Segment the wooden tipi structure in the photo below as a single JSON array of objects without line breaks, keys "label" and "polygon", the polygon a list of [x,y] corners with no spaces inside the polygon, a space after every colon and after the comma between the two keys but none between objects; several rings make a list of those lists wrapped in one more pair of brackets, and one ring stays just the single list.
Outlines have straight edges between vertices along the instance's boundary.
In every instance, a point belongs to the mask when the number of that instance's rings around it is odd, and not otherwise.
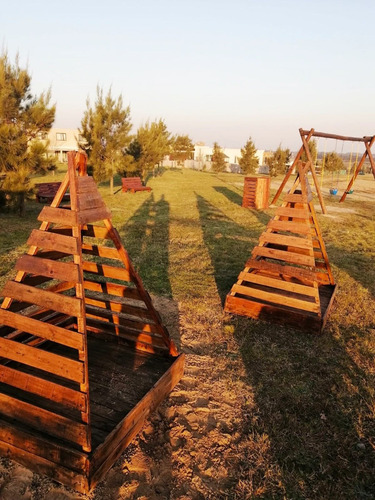
[{"label": "wooden tipi structure", "polygon": [[225,311],[227,312],[294,326],[313,332],[320,332],[323,328],[334,297],[336,287],[313,204],[311,191],[307,178],[310,163],[304,164],[297,164],[298,174],[294,183],[281,206],[277,208],[274,218],[270,220],[251,256],[226,298]]},{"label": "wooden tipi structure", "polygon": [[[184,355],[179,355],[130,260],[111,221],[111,213],[106,207],[92,178],[86,175],[86,156],[72,151],[68,156],[68,172],[51,205],[43,208],[38,218],[42,222],[39,230],[33,230],[28,240],[28,252],[17,260],[15,279],[7,282],[1,294],[4,298],[0,310],[0,453],[81,492],[87,492],[97,483],[141,428],[146,417],[166,396],[183,375]],[[62,199],[69,188],[70,206],[61,205]]]}]

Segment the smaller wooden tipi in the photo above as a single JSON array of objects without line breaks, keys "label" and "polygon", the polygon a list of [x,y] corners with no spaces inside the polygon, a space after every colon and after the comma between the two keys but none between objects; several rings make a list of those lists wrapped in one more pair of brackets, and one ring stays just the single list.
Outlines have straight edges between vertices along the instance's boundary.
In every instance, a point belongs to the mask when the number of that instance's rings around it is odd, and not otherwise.
[{"label": "smaller wooden tipi", "polygon": [[[17,274],[13,280],[7,282],[1,294],[4,298],[0,308],[0,453],[81,492],[88,492],[101,478],[139,431],[150,412],[165,398],[182,376],[185,355],[179,354],[131,262],[111,221],[111,214],[105,205],[93,179],[86,174],[86,156],[71,151],[68,155],[68,173],[50,206],[44,206],[38,218],[42,223],[39,230],[33,230],[28,240],[29,250],[16,263]],[[60,205],[68,188],[70,195],[70,206]]]},{"label": "smaller wooden tipi", "polygon": [[290,325],[314,332],[319,332],[323,329],[332,303],[336,288],[313,204],[311,191],[307,178],[308,165],[300,162],[297,167],[299,174],[281,206],[277,208],[274,218],[270,220],[251,256],[226,298],[224,311],[257,319]]}]

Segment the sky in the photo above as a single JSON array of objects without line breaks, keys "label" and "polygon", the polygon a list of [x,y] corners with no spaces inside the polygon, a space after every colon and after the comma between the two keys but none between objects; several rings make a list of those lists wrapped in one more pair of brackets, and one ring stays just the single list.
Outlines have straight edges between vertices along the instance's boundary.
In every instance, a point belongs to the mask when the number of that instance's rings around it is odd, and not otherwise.
[{"label": "sky", "polygon": [[87,98],[94,104],[98,84],[106,92],[111,88],[113,98],[122,95],[124,105],[129,105],[134,134],[142,123],[162,118],[172,134],[188,134],[193,141],[211,145],[216,141],[221,147],[240,148],[251,137],[258,149],[276,149],[279,145],[295,150],[301,146],[299,128],[359,137],[375,134],[375,101],[373,94],[375,79],[374,49],[375,45],[374,15],[375,4],[374,0],[256,0],[89,0],[42,0],[7,2],[3,0],[0,12],[0,43],[12,60],[19,54],[20,65],[28,68],[32,76],[31,93],[39,94],[51,87],[52,102],[56,104],[55,127],[78,128],[85,110]]}]

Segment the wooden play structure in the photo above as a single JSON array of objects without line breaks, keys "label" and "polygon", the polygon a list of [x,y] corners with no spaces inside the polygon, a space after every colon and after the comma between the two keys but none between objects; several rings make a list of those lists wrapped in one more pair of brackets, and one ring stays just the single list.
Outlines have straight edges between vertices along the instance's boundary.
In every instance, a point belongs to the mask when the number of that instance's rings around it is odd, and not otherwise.
[{"label": "wooden play structure", "polygon": [[245,177],[244,181],[244,185],[242,207],[248,208],[263,209],[268,208],[269,201],[270,187],[270,178],[263,176],[261,177]]},{"label": "wooden play structure", "polygon": [[299,162],[296,166],[298,172],[295,182],[280,207],[277,208],[274,218],[270,220],[251,256],[226,298],[225,307],[226,312],[247,316],[252,318],[290,325],[312,332],[321,332],[324,326],[333,301],[336,287],[314,208],[311,191],[307,178],[310,165]]},{"label": "wooden play structure", "polygon": [[[51,203],[61,185],[61,182],[46,182],[44,183],[39,183],[35,185],[36,189],[36,198],[39,203],[47,203],[45,202]],[[63,199],[68,199],[69,197],[68,193],[66,193]]]},{"label": "wooden play structure", "polygon": [[[86,175],[86,156],[81,153],[69,152],[67,174],[50,206],[45,206],[39,214],[40,228],[32,231],[28,240],[29,250],[16,263],[17,274],[13,280],[7,282],[1,294],[4,298],[0,310],[0,453],[81,492],[87,492],[99,481],[142,427],[144,420],[172,389],[182,376],[185,355],[179,354],[151,300],[132,264],[116,230],[111,223],[111,214],[105,205],[92,178]],[[65,206],[60,203],[69,188],[71,205]]]},{"label": "wooden play structure", "polygon": [[305,130],[301,128],[299,131],[302,141],[302,145],[295,158],[292,164],[288,170],[271,203],[275,205],[286,184],[301,158],[302,154],[305,153],[307,158],[307,163],[309,167],[322,210],[323,214],[327,213],[319,184],[316,175],[314,163],[309,146],[309,142],[313,137],[338,140],[343,141],[364,143],[365,150],[355,169],[346,189],[341,197],[340,202],[344,201],[348,193],[352,192],[353,185],[367,157],[369,158],[370,163],[373,175],[375,179],[375,163],[371,152],[371,148],[375,141],[375,136],[353,137],[346,136],[315,131],[313,128],[309,130]]},{"label": "wooden play structure", "polygon": [[126,192],[129,191],[132,193],[134,193],[138,191],[151,191],[151,187],[143,185],[140,177],[129,177],[125,178],[122,178],[122,192]]}]

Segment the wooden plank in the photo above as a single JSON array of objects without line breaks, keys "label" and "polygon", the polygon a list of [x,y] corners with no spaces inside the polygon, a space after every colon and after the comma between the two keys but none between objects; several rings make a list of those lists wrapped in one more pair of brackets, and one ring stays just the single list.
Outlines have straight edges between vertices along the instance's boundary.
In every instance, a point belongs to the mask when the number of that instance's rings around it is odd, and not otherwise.
[{"label": "wooden plank", "polygon": [[17,462],[34,471],[40,474],[49,476],[53,479],[70,487],[82,493],[87,493],[89,488],[87,478],[85,474],[78,474],[76,471],[72,471],[65,467],[58,466],[54,463],[39,456],[28,452],[23,449],[1,441],[0,442],[0,452],[2,456],[7,456],[13,459]]},{"label": "wooden plank", "polygon": [[82,245],[82,253],[92,255],[99,256],[103,258],[106,258],[123,261],[122,260],[117,249],[109,247],[95,245],[85,244],[87,243],[83,244]]},{"label": "wooden plank", "polygon": [[87,318],[91,318],[106,322],[106,323],[110,322],[117,326],[128,328],[135,331],[139,332],[148,333],[160,333],[160,326],[153,324],[134,320],[134,321],[120,316],[115,313],[109,313],[110,318],[106,317],[107,310],[97,308],[90,306],[86,306],[86,314]]},{"label": "wooden plank", "polygon": [[89,273],[97,275],[124,281],[131,282],[132,278],[129,272],[124,268],[120,268],[111,266],[104,264],[99,264],[94,262],[84,261],[83,264],[83,271],[89,272]]},{"label": "wooden plank", "polygon": [[86,227],[82,228],[82,234],[83,236],[92,237],[100,239],[108,239],[112,240],[110,233],[108,229],[104,227],[90,224],[87,224]]},{"label": "wooden plank", "polygon": [[5,394],[0,393],[0,413],[6,416],[20,421],[38,430],[54,436],[62,438],[83,446],[86,442],[86,426],[80,422],[77,422],[52,412],[17,399]]},{"label": "wooden plank", "polygon": [[172,365],[150,390],[141,400],[116,427],[107,438],[105,442],[94,451],[90,466],[90,487],[94,487],[108,469],[137,434],[142,427],[145,420],[150,414],[163,400],[179,381],[182,377],[184,369],[185,355],[181,354],[176,359]]},{"label": "wooden plank", "polygon": [[52,353],[17,342],[8,339],[0,338],[0,355],[8,359],[34,367],[79,383],[82,383],[83,379],[83,363]]},{"label": "wooden plank", "polygon": [[108,208],[104,205],[102,208],[98,208],[90,209],[84,211],[78,212],[77,216],[78,218],[78,224],[81,225],[87,224],[87,223],[99,221],[105,219],[111,219],[112,215]]},{"label": "wooden plank", "polygon": [[50,222],[60,224],[65,224],[71,226],[77,225],[77,213],[73,211],[60,208],[56,208],[45,206],[40,213],[38,217],[38,221]]},{"label": "wooden plank", "polygon": [[301,192],[300,194],[292,193],[293,194],[288,194],[284,197],[283,202],[294,203],[301,203],[306,204],[307,202],[307,196],[304,196]]},{"label": "wooden plank", "polygon": [[46,250],[50,250],[62,252],[69,254],[78,254],[78,243],[77,238],[72,237],[54,233],[48,231],[44,231],[33,229],[29,238],[27,242],[28,245],[33,245],[39,248],[42,248]]},{"label": "wooden plank", "polygon": [[134,306],[118,301],[111,300],[111,301],[95,297],[91,297],[87,295],[85,297],[85,305],[92,305],[107,310],[110,315],[110,311],[131,315],[141,319],[153,320],[151,315],[148,310],[143,308]]},{"label": "wooden plank", "polygon": [[274,249],[266,247],[255,247],[252,253],[252,257],[264,257],[291,263],[308,266],[309,267],[315,267],[315,258],[307,255],[298,254],[286,251]]},{"label": "wooden plank", "polygon": [[236,293],[272,303],[279,305],[291,307],[302,310],[312,312],[318,314],[320,313],[320,309],[319,305],[314,302],[309,302],[305,300],[298,299],[275,293],[269,292],[264,291],[253,288],[235,284],[231,289],[231,293]]},{"label": "wooden plank", "polygon": [[82,349],[83,344],[82,335],[78,333],[56,326],[52,324],[8,311],[9,310],[0,309],[0,322],[18,330],[29,333],[36,336],[76,349]]},{"label": "wooden plank", "polygon": [[28,286],[18,282],[8,281],[6,284],[2,292],[3,297],[4,296],[38,305],[42,307],[62,312],[69,315],[80,316],[83,314],[83,303],[77,298],[64,295]]},{"label": "wooden plank", "polygon": [[105,207],[105,204],[102,198],[97,190],[95,194],[95,192],[80,194],[77,201],[78,209],[80,211],[84,211],[97,208],[101,208]]},{"label": "wooden plank", "polygon": [[93,192],[97,192],[97,188],[96,184],[94,180],[91,176],[79,176],[77,179],[77,193],[81,194],[82,193]]},{"label": "wooden plank", "polygon": [[279,289],[312,297],[318,297],[318,292],[316,287],[299,284],[296,283],[273,278],[268,276],[252,273],[241,272],[238,277],[238,280],[240,280],[273,288]]},{"label": "wooden plank", "polygon": [[298,248],[306,249],[311,250],[313,249],[313,244],[311,239],[296,237],[287,235],[283,235],[278,233],[271,233],[265,232],[260,235],[259,241],[263,243],[268,243],[280,245],[291,246]]},{"label": "wooden plank", "polygon": [[267,223],[267,229],[270,229],[279,231],[290,232],[298,234],[311,234],[311,228],[310,224],[291,221],[280,220],[276,220],[272,219]]},{"label": "wooden plank", "polygon": [[17,261],[14,268],[19,271],[23,271],[30,274],[36,275],[40,275],[63,281],[77,282],[79,277],[77,265],[72,262],[60,262],[48,259],[40,258],[39,256],[23,255]]},{"label": "wooden plank", "polygon": [[84,289],[104,293],[110,295],[117,296],[134,300],[138,300],[144,302],[137,289],[138,288],[123,285],[106,282],[97,282],[89,280],[84,280]]},{"label": "wooden plank", "polygon": [[246,267],[254,269],[264,270],[264,271],[287,276],[294,277],[298,279],[314,282],[316,278],[316,275],[314,271],[286,265],[282,265],[262,260],[249,259],[246,264]]},{"label": "wooden plank", "polygon": [[289,208],[285,207],[278,207],[276,211],[276,216],[281,216],[300,219],[304,219],[308,220],[310,218],[310,214],[309,210],[305,209]]},{"label": "wooden plank", "polygon": [[20,389],[40,396],[77,410],[84,411],[87,406],[87,397],[84,393],[44,379],[4,365],[0,365],[0,381],[7,384]]}]

